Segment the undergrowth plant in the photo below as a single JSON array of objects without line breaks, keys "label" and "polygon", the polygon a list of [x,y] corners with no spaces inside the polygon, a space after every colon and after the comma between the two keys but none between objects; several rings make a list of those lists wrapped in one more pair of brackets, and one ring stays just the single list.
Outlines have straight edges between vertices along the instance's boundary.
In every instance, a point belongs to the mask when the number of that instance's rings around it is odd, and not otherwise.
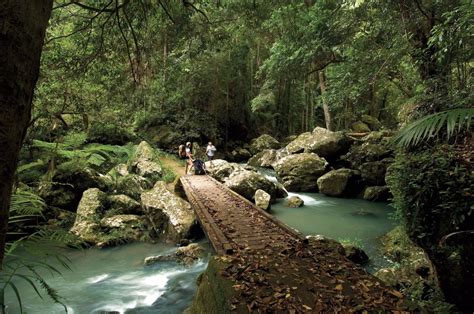
[{"label": "undergrowth plant", "polygon": [[22,295],[30,292],[18,289],[18,282],[23,281],[42,299],[47,296],[57,303],[62,305],[67,313],[65,304],[57,291],[48,284],[43,275],[44,271],[52,275],[62,275],[61,269],[71,270],[69,259],[59,254],[49,252],[56,252],[68,242],[72,242],[71,235],[63,231],[41,229],[31,235],[16,231],[21,224],[42,216],[46,205],[40,197],[28,191],[17,189],[12,196],[10,209],[9,230],[7,239],[13,238],[17,240],[8,240],[5,249],[5,259],[0,272],[0,313],[6,313],[7,309],[6,293],[10,290],[15,297],[21,313],[23,313]]}]

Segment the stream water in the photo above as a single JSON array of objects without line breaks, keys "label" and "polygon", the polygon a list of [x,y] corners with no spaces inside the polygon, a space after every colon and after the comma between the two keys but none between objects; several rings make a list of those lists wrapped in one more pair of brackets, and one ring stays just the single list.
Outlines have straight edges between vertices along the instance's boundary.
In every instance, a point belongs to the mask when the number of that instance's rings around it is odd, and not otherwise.
[{"label": "stream water", "polygon": [[[277,203],[272,205],[271,213],[280,220],[289,226],[306,235],[322,235],[337,240],[354,244],[363,248],[370,258],[370,262],[365,267],[370,273],[391,263],[384,258],[380,251],[380,237],[396,226],[396,221],[392,217],[395,210],[386,203],[371,202],[360,199],[354,199],[330,197],[317,193],[289,193],[288,197],[295,195],[300,197],[304,202],[304,206],[300,208],[290,208],[286,206],[287,199],[279,199]],[[274,171],[266,169],[258,169],[271,181],[277,182]]]},{"label": "stream water", "polygon": [[[63,276],[52,277],[48,274],[44,274],[49,284],[58,291],[65,300],[69,313],[105,313],[109,312],[118,313],[181,313],[190,305],[196,289],[196,280],[199,274],[203,272],[207,266],[208,257],[190,267],[186,267],[173,262],[163,262],[150,266],[144,266],[143,262],[145,257],[171,253],[177,249],[169,245],[136,243],[108,249],[71,250],[63,253],[73,262],[71,271],[62,270]],[[20,279],[15,282],[21,293],[24,313],[64,313],[65,309],[61,305],[55,304],[46,296],[44,301],[39,298],[30,286]],[[16,298],[11,290],[7,292],[6,300],[8,307],[8,313],[20,313]],[[209,244],[203,244],[209,250]]]},{"label": "stream water", "polygon": [[[189,306],[196,291],[196,278],[206,269],[208,257],[190,267],[186,267],[173,262],[164,262],[151,266],[144,266],[143,261],[146,256],[171,254],[177,248],[163,244],[154,244],[136,243],[107,249],[72,250],[63,252],[72,262],[73,271],[63,271],[63,277],[52,277],[46,273],[47,282],[64,297],[69,313],[181,313]],[[369,202],[357,199],[332,198],[316,193],[290,193],[289,196],[297,195],[304,200],[305,206],[298,208],[287,208],[285,198],[272,205],[271,213],[288,225],[306,235],[322,235],[338,240],[353,242],[363,247],[372,260],[366,267],[370,272],[387,264],[379,251],[380,243],[379,238],[393,227],[395,222],[388,217],[394,210],[386,204]],[[53,303],[46,296],[43,302],[24,281],[18,280],[16,284],[22,293],[22,300],[25,313],[64,313],[64,307]],[[8,313],[19,313],[19,308],[11,288],[7,295]],[[269,179],[276,181],[274,172],[267,170],[261,170]],[[210,252],[208,243],[204,244]]]}]

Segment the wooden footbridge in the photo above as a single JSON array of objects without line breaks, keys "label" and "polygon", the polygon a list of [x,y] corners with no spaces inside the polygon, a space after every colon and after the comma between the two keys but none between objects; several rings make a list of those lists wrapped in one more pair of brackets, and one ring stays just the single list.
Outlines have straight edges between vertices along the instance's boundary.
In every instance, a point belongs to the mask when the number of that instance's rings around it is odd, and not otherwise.
[{"label": "wooden footbridge", "polygon": [[330,241],[309,241],[303,236],[209,176],[185,176],[180,178],[186,195],[194,210],[205,232],[217,254],[225,257],[232,264],[226,270],[224,274],[235,282],[234,288],[240,291],[241,300],[233,300],[234,303],[245,302],[249,311],[292,312],[355,312],[372,311],[395,312],[405,310],[405,303],[400,293],[383,285],[379,280],[345,258],[340,251],[341,247]]}]

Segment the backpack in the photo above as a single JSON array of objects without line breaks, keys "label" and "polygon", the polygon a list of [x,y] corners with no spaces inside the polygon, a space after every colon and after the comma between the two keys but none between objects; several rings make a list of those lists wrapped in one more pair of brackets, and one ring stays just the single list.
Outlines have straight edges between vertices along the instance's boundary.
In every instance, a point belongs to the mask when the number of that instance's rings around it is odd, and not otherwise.
[{"label": "backpack", "polygon": [[198,159],[197,159],[193,161],[194,169],[194,174],[197,175],[203,175],[205,174],[205,170],[204,168],[205,166],[203,161]]}]

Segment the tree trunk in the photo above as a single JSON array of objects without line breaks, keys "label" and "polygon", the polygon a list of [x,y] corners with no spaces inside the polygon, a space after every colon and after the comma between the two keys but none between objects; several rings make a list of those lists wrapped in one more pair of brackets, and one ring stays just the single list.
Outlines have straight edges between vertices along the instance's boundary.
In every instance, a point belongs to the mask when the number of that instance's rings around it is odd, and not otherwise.
[{"label": "tree trunk", "polygon": [[2,0],[0,4],[0,149],[0,268],[3,261],[8,222],[10,201],[19,152],[31,117],[31,112],[33,93],[38,77],[41,54],[45,32],[52,8],[53,0],[36,0],[32,1]]},{"label": "tree trunk", "polygon": [[324,115],[325,119],[326,129],[332,131],[332,123],[331,116],[328,103],[327,104],[326,91],[326,79],[324,71],[319,71],[319,83],[320,87],[323,106]]}]

